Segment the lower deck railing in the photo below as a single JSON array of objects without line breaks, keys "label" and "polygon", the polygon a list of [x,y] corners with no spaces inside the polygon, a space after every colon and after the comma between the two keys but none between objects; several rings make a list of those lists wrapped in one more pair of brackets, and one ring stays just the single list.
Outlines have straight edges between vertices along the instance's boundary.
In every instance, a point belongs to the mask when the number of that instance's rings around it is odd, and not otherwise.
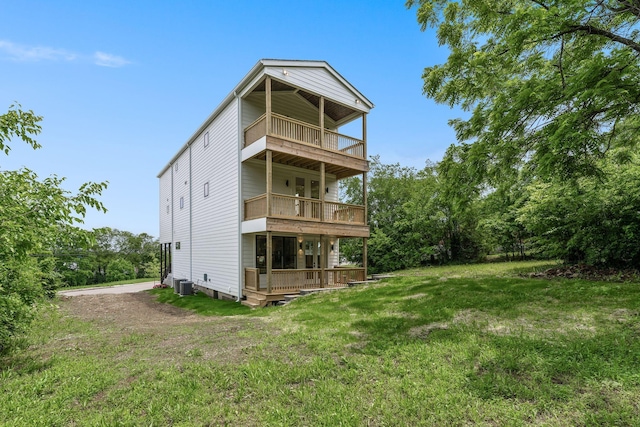
[{"label": "lower deck railing", "polygon": [[[302,289],[312,289],[324,287],[329,288],[347,286],[349,282],[365,281],[365,273],[364,268],[334,268],[324,270],[324,280],[321,281],[322,273],[322,269],[308,269],[272,270],[271,292],[294,291]],[[266,283],[259,285],[259,271],[255,268],[245,268],[245,287],[246,289],[267,291]]]}]

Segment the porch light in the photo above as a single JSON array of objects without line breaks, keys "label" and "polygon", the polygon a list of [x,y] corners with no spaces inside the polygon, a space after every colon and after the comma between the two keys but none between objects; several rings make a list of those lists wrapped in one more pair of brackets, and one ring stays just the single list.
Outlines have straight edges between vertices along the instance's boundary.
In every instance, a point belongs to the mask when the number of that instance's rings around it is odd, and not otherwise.
[{"label": "porch light", "polygon": [[288,75],[288,71],[285,69],[282,70],[283,75],[286,75],[284,76]]},{"label": "porch light", "polygon": [[358,99],[356,99],[355,102],[356,104],[360,104],[362,102]]},{"label": "porch light", "polygon": [[289,180],[286,180],[285,183],[286,187],[289,187]]},{"label": "porch light", "polygon": [[328,195],[329,191],[329,187],[326,187],[326,192]]}]

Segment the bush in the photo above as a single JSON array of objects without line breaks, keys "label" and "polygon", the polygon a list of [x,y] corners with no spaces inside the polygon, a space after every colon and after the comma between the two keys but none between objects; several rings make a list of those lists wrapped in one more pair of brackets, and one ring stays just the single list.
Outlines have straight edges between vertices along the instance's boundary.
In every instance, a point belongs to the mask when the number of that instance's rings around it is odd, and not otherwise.
[{"label": "bush", "polygon": [[0,354],[14,346],[16,337],[28,328],[35,314],[37,306],[36,302],[43,298],[44,290],[39,280],[40,272],[35,258],[31,258],[22,263],[10,259],[0,264]]},{"label": "bush", "polygon": [[107,282],[119,281],[123,280],[134,279],[136,278],[135,270],[132,264],[128,261],[124,259],[116,259],[109,262],[106,269],[106,278]]}]

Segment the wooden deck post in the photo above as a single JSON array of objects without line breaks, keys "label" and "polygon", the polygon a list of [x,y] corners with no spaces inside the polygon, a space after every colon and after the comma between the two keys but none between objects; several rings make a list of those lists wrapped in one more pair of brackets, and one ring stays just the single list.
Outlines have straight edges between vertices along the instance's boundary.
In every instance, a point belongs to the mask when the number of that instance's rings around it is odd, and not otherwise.
[{"label": "wooden deck post", "polygon": [[367,134],[366,117],[366,113],[363,113],[362,118],[362,131],[363,151],[363,156],[366,161],[367,159]]},{"label": "wooden deck post", "polygon": [[324,133],[325,135],[324,128],[324,97],[320,95],[319,104],[319,116],[320,138],[320,148],[324,148],[325,144],[324,143]]},{"label": "wooden deck post", "polygon": [[364,280],[367,280],[367,273],[368,265],[367,256],[368,258],[367,251],[367,238],[363,238],[363,260],[364,276]]},{"label": "wooden deck post", "polygon": [[[363,195],[364,217],[364,224],[368,226],[368,211],[367,188],[367,172],[363,172]],[[362,119],[362,129],[363,151],[363,156],[366,161],[367,159],[367,114],[363,112]],[[363,256],[364,280],[367,280],[368,274],[368,250],[367,246],[368,240],[367,238],[363,238]]]},{"label": "wooden deck post", "polygon": [[267,218],[271,216],[271,202],[272,196],[271,198],[272,190],[272,150],[266,150],[266,210],[267,210],[266,214]]},{"label": "wooden deck post", "polygon": [[320,275],[320,287],[323,288],[325,287],[325,275],[326,253],[326,246],[325,244],[326,240],[326,236],[320,236],[320,270],[321,268]]},{"label": "wooden deck post", "polygon": [[325,202],[326,192],[325,188],[326,184],[325,167],[325,163],[321,161],[320,166],[320,208],[321,206],[320,213],[320,221],[324,223],[325,217],[324,219],[325,211]]},{"label": "wooden deck post", "polygon": [[267,255],[266,253],[267,259],[267,267],[266,265],[267,273],[267,293],[271,294],[272,286],[272,254],[273,250],[272,239],[272,232],[268,231],[267,234]]},{"label": "wooden deck post", "polygon": [[368,225],[368,216],[367,185],[367,172],[363,172],[363,197],[364,219],[364,225]]},{"label": "wooden deck post", "polygon": [[272,81],[270,76],[266,76],[265,83],[266,120],[266,135],[270,135],[272,126]]}]

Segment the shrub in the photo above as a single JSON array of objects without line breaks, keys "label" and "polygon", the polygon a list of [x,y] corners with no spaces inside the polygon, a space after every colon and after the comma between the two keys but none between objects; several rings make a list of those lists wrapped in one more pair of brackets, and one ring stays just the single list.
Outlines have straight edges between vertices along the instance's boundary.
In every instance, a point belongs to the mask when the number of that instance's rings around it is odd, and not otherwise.
[{"label": "shrub", "polygon": [[135,270],[132,264],[128,261],[120,258],[121,259],[116,259],[109,262],[106,269],[106,278],[107,282],[126,280],[131,279],[135,279],[136,275]]}]

